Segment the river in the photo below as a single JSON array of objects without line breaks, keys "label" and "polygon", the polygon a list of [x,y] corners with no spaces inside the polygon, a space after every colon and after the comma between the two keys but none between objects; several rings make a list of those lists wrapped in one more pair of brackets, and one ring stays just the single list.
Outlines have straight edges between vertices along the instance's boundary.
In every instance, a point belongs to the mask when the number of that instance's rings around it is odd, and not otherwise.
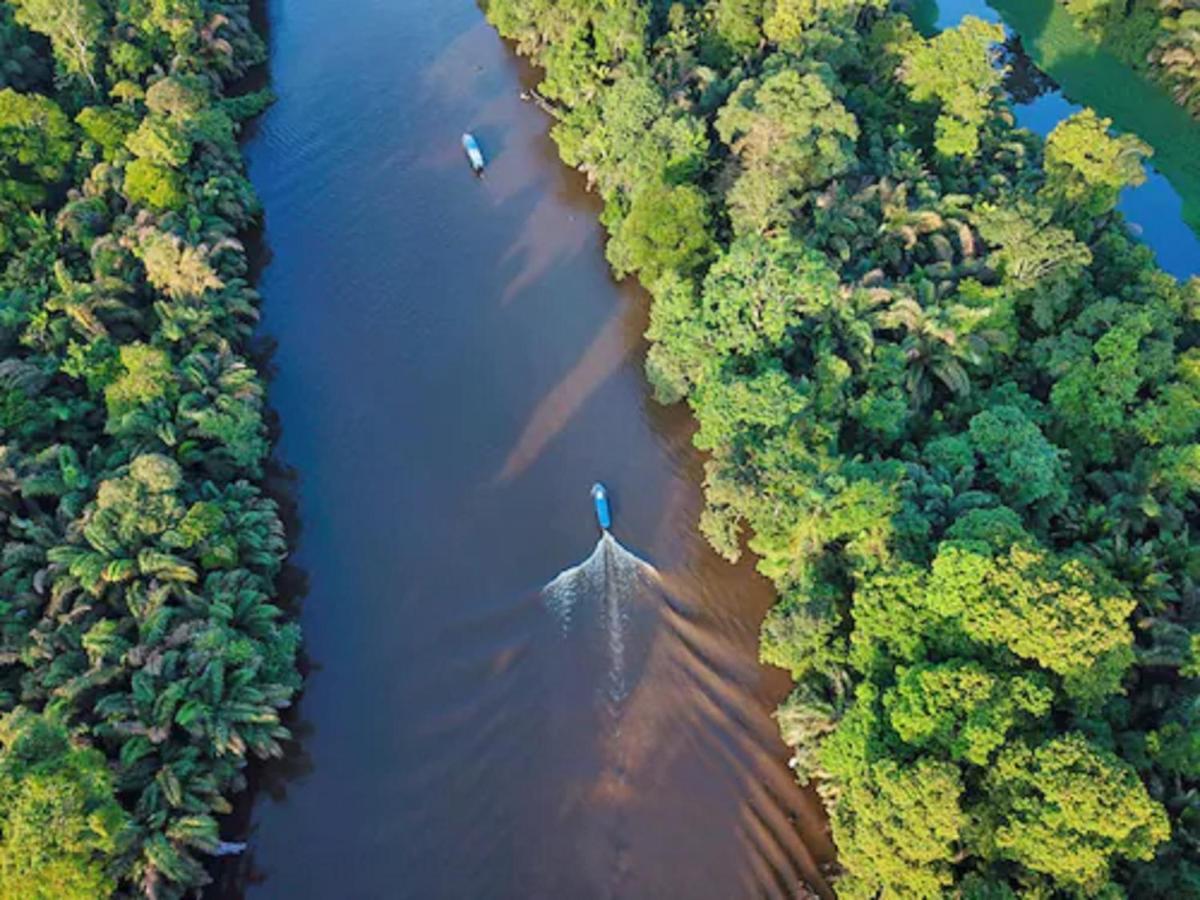
[{"label": "river", "polygon": [[[248,169],[266,209],[263,334],[275,343],[269,399],[282,424],[277,457],[295,472],[299,527],[294,564],[308,580],[301,613],[312,670],[294,721],[300,744],[289,761],[260,773],[244,835],[251,848],[236,870],[224,870],[214,896],[268,898],[795,897],[805,881],[824,889],[817,863],[832,856],[817,801],[794,785],[770,711],[789,688],[785,675],[756,662],[757,627],[773,595],[749,563],[729,567],[696,534],[702,466],[686,411],[655,406],[641,372],[646,302],[635,286],[614,284],[603,258],[597,202],[557,159],[544,114],[518,96],[535,79],[491,30],[471,0],[350,0],[335,7],[315,0],[273,0],[268,9],[272,85],[279,97],[247,139]],[[567,629],[540,589],[560,571],[590,556],[599,536],[587,491],[595,479],[611,488],[616,538],[655,567],[654,586],[614,596],[610,585],[575,593]],[[471,176],[458,143],[463,129],[475,131],[491,161],[485,180]]]}]

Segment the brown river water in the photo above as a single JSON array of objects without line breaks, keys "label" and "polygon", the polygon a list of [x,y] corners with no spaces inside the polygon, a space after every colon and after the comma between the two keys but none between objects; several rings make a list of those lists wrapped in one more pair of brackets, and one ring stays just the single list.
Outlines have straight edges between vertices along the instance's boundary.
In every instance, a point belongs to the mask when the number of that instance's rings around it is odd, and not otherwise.
[{"label": "brown river water", "polygon": [[[297,571],[311,674],[293,723],[300,740],[287,760],[258,773],[251,799],[226,836],[249,841],[248,855],[221,872],[212,896],[268,898],[707,898],[806,896],[806,883],[828,896],[817,865],[833,856],[817,801],[793,784],[770,711],[789,688],[784,674],[756,661],[757,629],[773,597],[749,561],[732,567],[711,553],[696,531],[703,468],[686,411],[655,406],[642,375],[646,299],[634,285],[613,283],[604,261],[597,202],[557,159],[544,114],[518,96],[537,79],[492,32],[473,0],[272,0],[267,11],[275,103],[246,141],[250,173],[267,211],[263,247],[264,338],[274,344],[270,398],[281,424],[278,460],[293,472]],[[600,541],[587,490],[594,480],[605,481],[612,497],[615,541]],[[483,181],[471,176],[458,142],[464,129],[475,132],[491,162]]]}]

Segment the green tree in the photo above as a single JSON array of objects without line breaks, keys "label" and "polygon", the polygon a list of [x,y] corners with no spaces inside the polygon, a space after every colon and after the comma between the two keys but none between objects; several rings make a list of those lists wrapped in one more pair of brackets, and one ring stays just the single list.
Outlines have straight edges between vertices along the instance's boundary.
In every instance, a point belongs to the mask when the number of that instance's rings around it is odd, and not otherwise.
[{"label": "green tree", "polygon": [[176,210],[181,208],[187,199],[183,180],[179,174],[167,166],[156,163],[146,158],[139,158],[131,161],[126,167],[124,181],[124,192],[131,202],[144,204],[158,210]]},{"label": "green tree", "polygon": [[771,41],[777,44],[784,45],[797,41],[808,27],[816,21],[822,4],[817,0],[770,0],[763,26],[764,35]]},{"label": "green tree", "polygon": [[125,145],[126,138],[132,130],[135,119],[130,111],[101,106],[91,106],[83,109],[76,117],[76,121],[87,137],[100,147],[105,159],[113,160]]},{"label": "green tree", "polygon": [[963,760],[984,767],[1018,725],[1047,715],[1055,696],[1045,678],[992,671],[974,661],[953,660],[939,663],[924,662],[896,669],[897,683],[884,694],[883,702],[890,724],[905,743],[923,749],[937,749],[956,761]]},{"label": "green tree", "polygon": [[1071,733],[1032,748],[1018,744],[1001,751],[989,772],[988,785],[994,807],[985,814],[996,817],[996,854],[1014,861],[1050,877],[1063,889],[1094,897],[1108,884],[1114,862],[1121,860],[1151,860],[1156,847],[1168,838],[1169,828],[1164,808],[1151,798],[1132,767],[1109,752],[1093,746],[1081,735]]},{"label": "green tree", "polygon": [[225,285],[211,264],[207,247],[188,244],[177,236],[153,229],[147,229],[138,234],[137,252],[143,263],[147,277],[151,284],[173,299],[180,300],[191,297],[199,297],[208,291],[220,289]]},{"label": "green tree", "polygon": [[1169,373],[1159,371],[1161,343],[1156,338],[1153,308],[1125,306],[1108,312],[1095,340],[1091,339],[1091,329],[1084,328],[1086,336],[1068,332],[1056,348],[1052,364],[1055,371],[1061,374],[1050,391],[1050,401],[1071,441],[1069,445],[1078,456],[1106,462],[1113,460],[1123,442],[1131,439],[1128,429],[1136,423],[1132,412],[1145,385],[1161,383]]},{"label": "green tree", "polygon": [[735,443],[740,446],[761,445],[766,435],[784,428],[808,407],[810,401],[806,394],[775,361],[770,361],[750,373],[743,373],[730,365],[721,366],[701,380],[689,398],[700,425],[693,439],[697,447],[708,450],[727,448]]},{"label": "green tree", "polygon": [[699,172],[704,163],[708,140],[703,128],[690,118],[670,113],[661,90],[649,76],[630,76],[622,79],[603,95],[598,104],[582,107],[567,114],[554,128],[553,134],[564,160],[588,173],[598,183],[603,197],[623,207],[640,186],[658,181],[673,185],[684,183]]},{"label": "green tree", "polygon": [[915,102],[936,102],[940,112],[935,123],[937,151],[946,156],[974,157],[979,147],[979,132],[990,116],[1004,75],[996,64],[994,46],[1004,40],[1003,26],[984,22],[972,16],[966,16],[958,26],[946,30],[934,37],[915,41],[906,54],[899,75]]},{"label": "green tree", "polygon": [[840,862],[849,874],[839,881],[839,896],[861,900],[881,896],[912,897],[941,897],[953,884],[953,865],[958,852],[960,836],[968,822],[960,803],[964,789],[957,770],[953,765],[922,759],[908,766],[887,759],[871,764],[865,777],[850,779],[833,811],[831,822]]},{"label": "green tree", "polygon": [[[209,879],[200,857],[220,850],[218,822],[243,784],[247,758],[280,756],[288,733],[279,718],[298,688],[298,630],[271,601],[286,548],[277,508],[255,485],[268,449],[261,378],[244,356],[258,310],[243,247],[232,235],[251,226],[258,209],[235,140],[234,118],[262,109],[262,92],[231,99],[221,94],[263,56],[241,0],[210,9],[197,0],[118,3],[26,0],[0,7],[0,441],[0,711],[12,713],[0,726],[0,898],[151,896],[171,900],[197,894]],[[9,10],[51,39],[58,72],[26,67],[21,46],[42,47],[44,39],[13,23]],[[2,89],[11,84],[43,88],[48,96]],[[75,111],[82,151],[75,153],[76,130],[62,109]],[[116,787],[129,816],[112,799]]]},{"label": "green tree", "polygon": [[974,328],[987,317],[987,311],[972,309],[959,303],[927,308],[911,297],[901,297],[876,317],[879,324],[903,332],[901,348],[907,365],[905,384],[914,405],[920,407],[927,405],[933,397],[935,378],[953,395],[963,397],[970,393],[970,378],[968,366],[978,366],[985,361],[991,335]]},{"label": "green tree", "polygon": [[1068,500],[1067,476],[1064,453],[1048,441],[1037,426],[1016,406],[999,405],[976,414],[970,421],[969,430],[971,443],[982,461],[984,470],[996,480],[1000,494],[1011,507],[1019,509],[1038,503],[1045,512],[1057,512]]},{"label": "green tree", "polygon": [[205,24],[205,10],[201,0],[156,0],[150,4],[140,22],[147,30],[164,34],[178,47],[186,48],[196,43],[198,34]]},{"label": "green tree", "polygon": [[1111,120],[1101,118],[1088,108],[1063,120],[1051,131],[1045,146],[1046,183],[1041,192],[1056,209],[1061,218],[1080,227],[1112,211],[1122,190],[1145,182],[1144,161],[1152,152],[1149,146],[1133,135],[1110,136]]},{"label": "green tree", "polygon": [[[1017,201],[998,204],[981,204],[973,216],[974,223],[992,250],[988,260],[1002,271],[1014,289],[1023,290],[1038,288],[1040,292],[1053,294],[1058,286],[1077,278],[1082,269],[1092,261],[1092,252],[1071,230],[1051,224],[1051,210],[1025,202]],[[1048,329],[1053,322],[1035,311],[1040,325]]]},{"label": "green tree", "polygon": [[63,726],[52,718],[20,709],[0,719],[0,897],[4,900],[93,900],[111,895],[116,887],[112,859],[124,841],[128,818],[114,798],[113,778],[102,752],[73,744]]},{"label": "green tree", "polygon": [[728,196],[735,227],[741,232],[762,232],[787,222],[791,195],[813,188],[847,172],[855,163],[855,145],[859,132],[857,121],[836,96],[830,72],[801,74],[792,69],[785,69],[762,79],[749,79],[741,83],[717,115],[716,126],[719,135],[741,162],[743,171]]},{"label": "green tree", "polygon": [[755,236],[739,239],[709,268],[702,295],[702,318],[710,336],[706,344],[724,354],[733,353],[749,356],[778,349],[796,326],[808,315],[832,303],[839,290],[836,276],[820,254],[787,237],[768,239]]},{"label": "green tree", "polygon": [[173,370],[170,358],[163,350],[138,343],[123,345],[119,352],[122,374],[104,389],[110,418],[119,418],[138,408],[166,396],[174,380]]},{"label": "green tree", "polygon": [[607,256],[616,272],[622,276],[636,272],[648,283],[654,283],[657,279],[670,272],[687,274],[696,270],[710,255],[713,246],[708,231],[709,216],[706,197],[699,189],[689,186],[652,185],[640,189],[633,197],[628,216],[618,225],[607,247]]},{"label": "green tree", "polygon": [[126,139],[126,146],[138,158],[150,161],[156,165],[177,169],[186,163],[192,151],[192,145],[182,127],[169,119],[148,115]]},{"label": "green tree", "polygon": [[0,199],[33,204],[44,202],[47,187],[59,183],[66,175],[75,150],[71,122],[53,100],[36,94],[23,94],[6,87],[0,90]]},{"label": "green tree", "polygon": [[715,0],[715,29],[717,34],[740,55],[749,55],[763,40],[762,27],[763,8],[765,0]]},{"label": "green tree", "polygon": [[1089,32],[1098,36],[1102,34],[1106,26],[1119,20],[1125,12],[1126,4],[1117,0],[1063,0],[1063,4],[1069,13]]},{"label": "green tree", "polygon": [[31,40],[29,32],[14,21],[14,7],[3,3],[0,7],[0,89],[8,87],[23,91],[29,91],[49,81],[50,68]]},{"label": "green tree", "polygon": [[100,88],[95,76],[97,54],[106,20],[104,8],[97,0],[13,0],[17,21],[31,29],[47,36],[50,40],[56,57],[65,72],[85,79],[95,93]]},{"label": "green tree", "polygon": [[995,556],[970,546],[942,545],[933,563],[925,602],[935,615],[951,617],[973,641],[1004,647],[1020,658],[1031,660],[1063,677],[1066,693],[1087,704],[1119,691],[1122,681],[1133,661],[1132,638],[1129,616],[1136,604],[1119,584],[1079,559],[1057,559],[1041,551],[1018,546]]},{"label": "green tree", "polygon": [[768,0],[763,25],[763,32],[769,40],[781,45],[787,45],[798,41],[806,29],[811,29],[823,16],[831,19],[848,18],[857,14],[864,6],[875,5],[872,0]]}]

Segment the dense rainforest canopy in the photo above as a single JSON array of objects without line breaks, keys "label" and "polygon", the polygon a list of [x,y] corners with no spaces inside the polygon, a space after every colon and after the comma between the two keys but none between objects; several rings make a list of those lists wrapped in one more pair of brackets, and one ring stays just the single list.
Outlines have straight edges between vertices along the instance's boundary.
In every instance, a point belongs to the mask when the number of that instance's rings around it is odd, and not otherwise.
[{"label": "dense rainforest canopy", "polygon": [[799,780],[816,784],[828,804],[843,873],[837,885],[841,897],[1200,897],[1200,706],[1197,701],[1200,550],[1190,541],[1200,487],[1200,281],[1182,284],[1160,271],[1114,209],[1119,191],[1142,180],[1146,145],[1087,110],[1062,122],[1045,141],[1015,126],[996,49],[1002,30],[972,18],[937,36],[922,37],[906,16],[868,0],[489,0],[489,18],[546,72],[542,90],[560,111],[553,133],[565,161],[581,169],[602,198],[613,270],[638,276],[652,294],[647,375],[663,402],[688,401],[699,424],[694,442],[709,453],[702,528],[716,549],[734,559],[747,541],[780,594],[762,627],[762,659],[791,671],[797,687],[776,714]]},{"label": "dense rainforest canopy", "polygon": [[299,687],[296,658],[300,634],[271,599],[286,547],[276,506],[259,488],[268,445],[261,380],[245,354],[257,307],[238,234],[253,224],[258,211],[236,144],[239,122],[263,108],[264,94],[226,97],[226,88],[265,56],[243,3],[208,0],[0,0],[0,899],[188,896],[208,880],[202,860],[222,848],[216,817],[229,811],[248,758],[277,755],[287,734],[279,715]]}]

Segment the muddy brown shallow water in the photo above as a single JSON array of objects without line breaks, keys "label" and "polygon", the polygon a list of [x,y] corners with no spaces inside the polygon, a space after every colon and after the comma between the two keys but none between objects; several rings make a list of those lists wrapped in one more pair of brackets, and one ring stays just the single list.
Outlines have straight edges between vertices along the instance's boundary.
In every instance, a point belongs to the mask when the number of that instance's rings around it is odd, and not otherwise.
[{"label": "muddy brown shallow water", "polygon": [[[295,471],[300,529],[294,563],[308,577],[302,617],[313,670],[296,717],[300,744],[290,761],[262,774],[245,829],[251,852],[213,893],[224,897],[613,898],[801,896],[806,880],[825,891],[816,864],[832,855],[817,802],[792,784],[770,711],[788,688],[785,676],[756,662],[757,629],[772,593],[748,562],[732,567],[713,555],[696,533],[702,468],[686,410],[656,407],[641,373],[646,300],[634,286],[614,284],[604,263],[597,202],[556,158],[545,115],[518,97],[534,81],[469,0],[352,0],[336,5],[306,0],[270,2],[271,83],[279,97],[247,143],[250,173],[266,209],[263,333],[277,345],[270,399],[283,425],[278,457]],[[652,583],[628,589],[606,564],[571,591],[569,628],[541,589],[561,571],[590,557],[598,536],[587,490],[595,479],[608,483],[618,541],[654,568]],[[458,143],[467,128],[477,135],[492,164],[482,182],[471,176]]]}]

